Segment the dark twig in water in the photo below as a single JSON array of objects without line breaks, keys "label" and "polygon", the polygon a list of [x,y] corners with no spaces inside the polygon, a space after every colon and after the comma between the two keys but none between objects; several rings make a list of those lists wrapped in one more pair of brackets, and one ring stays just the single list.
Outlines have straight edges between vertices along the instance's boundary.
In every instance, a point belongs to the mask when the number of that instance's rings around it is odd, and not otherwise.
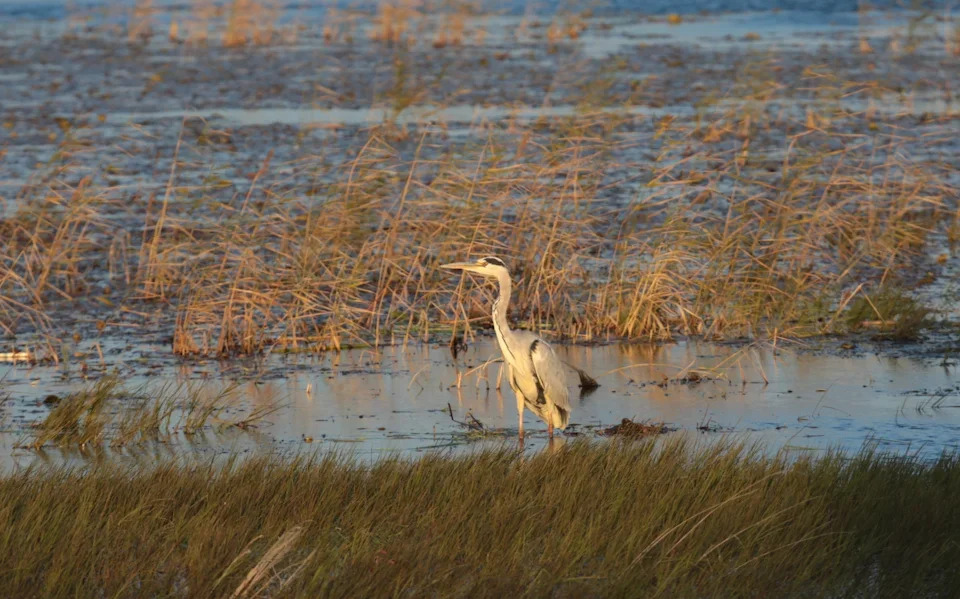
[{"label": "dark twig in water", "polygon": [[449,346],[453,359],[457,358],[460,352],[466,351],[468,347],[466,339],[466,330],[464,329],[458,338],[456,327],[457,324],[455,320],[452,334]]},{"label": "dark twig in water", "polygon": [[257,422],[269,415],[278,411],[287,405],[273,405],[256,409],[244,418],[229,423],[229,425],[245,430],[252,428],[257,428]]},{"label": "dark twig in water", "polygon": [[484,425],[468,411],[466,415],[469,420],[468,422],[460,421],[454,418],[451,405],[448,401],[448,409],[449,415],[452,421],[462,426],[471,430],[483,431],[486,430]]},{"label": "dark twig in water", "polygon": [[569,367],[576,371],[580,381],[579,385],[582,391],[591,391],[600,387],[600,384],[594,378],[584,371],[565,361],[564,363]]}]

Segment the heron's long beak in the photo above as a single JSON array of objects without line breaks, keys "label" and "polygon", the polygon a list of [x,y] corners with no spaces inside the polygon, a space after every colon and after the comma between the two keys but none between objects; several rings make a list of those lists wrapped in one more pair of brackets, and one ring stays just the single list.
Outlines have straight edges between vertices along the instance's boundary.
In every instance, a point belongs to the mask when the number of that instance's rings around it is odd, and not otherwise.
[{"label": "heron's long beak", "polygon": [[476,271],[479,267],[476,263],[472,262],[455,262],[441,265],[440,268],[452,270],[457,270]]}]

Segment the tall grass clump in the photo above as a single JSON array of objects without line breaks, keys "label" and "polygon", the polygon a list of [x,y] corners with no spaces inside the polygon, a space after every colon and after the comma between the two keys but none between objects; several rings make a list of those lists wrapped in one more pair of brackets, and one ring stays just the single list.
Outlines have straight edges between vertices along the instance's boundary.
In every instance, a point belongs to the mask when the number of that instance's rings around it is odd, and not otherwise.
[{"label": "tall grass clump", "polygon": [[13,336],[22,328],[40,331],[48,330],[51,323],[45,309],[52,303],[98,292],[97,284],[105,280],[94,271],[100,270],[107,277],[122,278],[125,261],[126,234],[110,221],[111,210],[100,192],[92,187],[89,178],[82,178],[75,186],[58,181],[45,187],[10,218],[0,219],[0,329]]},{"label": "tall grass clump", "polygon": [[8,596],[227,596],[309,597],[355,595],[583,596],[610,595],[733,597],[850,597],[953,596],[958,581],[960,518],[951,500],[960,490],[960,464],[953,455],[931,462],[866,454],[787,462],[736,445],[697,447],[678,438],[664,443],[574,444],[524,460],[509,452],[485,452],[457,458],[434,455],[415,461],[388,459],[369,466],[338,456],[292,459],[256,458],[224,466],[167,464],[133,471],[116,466],[96,465],[83,469],[29,469],[0,478],[0,581],[0,592]]},{"label": "tall grass clump", "polygon": [[106,430],[110,417],[108,402],[116,397],[120,382],[117,377],[103,378],[90,388],[72,394],[60,400],[43,421],[37,424],[34,436],[28,445],[34,448],[40,448],[48,443],[84,447],[101,445],[105,441]]},{"label": "tall grass clump", "polygon": [[213,426],[247,428],[279,408],[275,405],[262,406],[238,418],[225,418],[222,413],[230,405],[236,403],[235,386],[228,386],[216,392],[194,383],[169,384],[128,388],[119,376],[107,375],[84,388],[60,398],[53,396],[50,400],[55,404],[45,418],[33,424],[28,438],[20,442],[20,446],[38,450],[48,447],[82,450],[112,448],[116,449],[150,443],[171,441],[182,435],[189,437]]},{"label": "tall grass clump", "polygon": [[170,43],[186,42],[191,45],[206,45],[210,43],[212,34],[218,34],[221,48],[237,48],[253,45],[263,46],[276,43],[293,41],[296,31],[294,27],[280,27],[277,22],[282,9],[272,0],[232,0],[222,3],[205,0],[193,0],[180,6],[168,6],[156,5],[150,0],[135,0],[126,20],[127,39],[131,43],[143,44],[151,40],[160,21],[168,21],[167,36]]}]

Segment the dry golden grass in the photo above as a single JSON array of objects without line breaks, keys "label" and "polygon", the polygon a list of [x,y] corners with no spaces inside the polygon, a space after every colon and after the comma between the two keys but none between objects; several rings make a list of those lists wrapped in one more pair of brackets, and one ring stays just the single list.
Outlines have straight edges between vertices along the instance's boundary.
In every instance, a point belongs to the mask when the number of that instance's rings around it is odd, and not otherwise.
[{"label": "dry golden grass", "polygon": [[[274,0],[231,0],[223,6],[210,0],[192,0],[189,12],[173,12],[165,17],[169,19],[167,34],[169,41],[176,43],[207,44],[213,35],[218,35],[221,46],[229,48],[251,45],[265,45],[283,41],[288,43],[294,40],[296,27],[281,27],[276,23],[282,9]],[[154,6],[150,0],[137,0],[130,12],[127,22],[127,39],[131,42],[147,42],[153,35],[164,8]]]},{"label": "dry golden grass", "polygon": [[[367,143],[320,198],[303,199],[294,192],[273,191],[268,167],[250,187],[256,199],[200,219],[171,208],[168,194],[147,204],[142,239],[116,229],[98,212],[105,209],[95,189],[58,190],[2,225],[5,232],[2,315],[6,328],[27,314],[41,331],[50,324],[44,306],[61,298],[98,295],[85,263],[104,264],[96,244],[113,238],[106,266],[113,284],[127,286],[131,301],[162,304],[174,313],[174,352],[181,354],[253,353],[268,347],[325,348],[426,339],[440,327],[484,322],[491,292],[471,293],[437,271],[436,264],[469,256],[497,254],[507,259],[518,285],[511,316],[526,326],[578,341],[613,337],[663,339],[679,333],[717,337],[751,332],[762,336],[814,334],[839,330],[841,312],[856,293],[892,278],[922,249],[927,235],[952,212],[948,199],[955,190],[930,167],[901,159],[896,137],[880,143],[888,157],[878,165],[861,151],[854,136],[843,150],[824,152],[817,146],[832,139],[828,131],[808,130],[789,138],[776,177],[759,178],[745,161],[742,124],[723,119],[676,135],[636,200],[612,204],[599,198],[620,143],[601,138],[603,128],[616,128],[607,115],[584,115],[529,145],[521,158],[511,140],[490,139],[480,161],[471,165],[424,135],[420,144],[431,145],[429,159],[403,161],[390,149],[390,127],[372,130]],[[671,153],[693,142],[702,148],[677,162]]]},{"label": "dry golden grass", "polygon": [[153,24],[154,9],[151,0],[136,0],[130,12],[127,28],[127,38],[130,43],[138,43],[146,41],[153,35]]},{"label": "dry golden grass", "polygon": [[423,3],[419,0],[392,0],[378,3],[376,15],[374,18],[369,36],[373,41],[396,43],[412,41],[408,34],[411,27],[411,21],[422,17],[420,10]]},{"label": "dry golden grass", "polygon": [[227,16],[225,29],[221,37],[222,44],[226,47],[236,47],[250,44],[263,45],[270,44],[278,37],[279,31],[276,22],[281,9],[275,3],[252,0],[233,0],[227,10]]},{"label": "dry golden grass", "polygon": [[[845,310],[858,299],[913,283],[910,270],[928,249],[929,235],[953,235],[958,221],[956,164],[934,158],[950,148],[953,115],[927,115],[918,121],[878,112],[871,103],[887,92],[879,83],[846,81],[824,65],[811,65],[798,81],[783,81],[775,58],[761,56],[741,70],[725,98],[704,98],[693,116],[639,117],[604,100],[616,73],[584,74],[574,115],[524,122],[511,118],[473,130],[469,142],[452,142],[442,130],[424,123],[385,123],[343,133],[349,152],[343,161],[304,151],[280,165],[268,154],[246,184],[191,179],[225,132],[180,135],[163,191],[134,200],[85,179],[73,187],[54,175],[23,191],[19,212],[0,222],[0,328],[41,333],[32,350],[56,359],[64,335],[51,312],[77,297],[111,308],[96,315],[104,328],[122,316],[161,314],[149,324],[169,332],[178,355],[227,355],[279,348],[301,351],[426,340],[437,332],[486,326],[491,289],[478,292],[436,270],[440,262],[493,253],[506,259],[517,282],[511,316],[519,325],[569,340],[666,339],[676,335],[778,337],[849,331]],[[383,98],[397,113],[426,97],[423,74],[414,72],[405,49],[394,48],[394,82]],[[382,4],[377,38],[395,42],[414,31],[390,11],[417,12],[413,4]],[[633,91],[639,104],[653,96],[646,82]],[[865,99],[864,108],[851,111],[843,102],[850,95]]]}]

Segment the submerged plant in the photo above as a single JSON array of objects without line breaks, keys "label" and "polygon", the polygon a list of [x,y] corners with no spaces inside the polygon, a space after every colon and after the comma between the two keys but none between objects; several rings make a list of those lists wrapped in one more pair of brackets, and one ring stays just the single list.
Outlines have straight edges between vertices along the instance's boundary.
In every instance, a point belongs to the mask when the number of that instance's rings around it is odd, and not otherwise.
[{"label": "submerged plant", "polygon": [[175,384],[170,383],[157,387],[145,385],[135,389],[126,388],[118,376],[108,375],[95,382],[87,388],[56,399],[55,405],[45,419],[35,424],[30,438],[19,444],[38,450],[49,444],[64,448],[78,448],[83,449],[108,447],[119,448],[171,440],[176,434],[194,435],[211,426],[230,426],[246,430],[280,408],[279,404],[259,406],[239,418],[229,419],[221,418],[221,414],[228,406],[236,404],[236,385],[227,386],[213,393],[203,386],[190,383]]}]

